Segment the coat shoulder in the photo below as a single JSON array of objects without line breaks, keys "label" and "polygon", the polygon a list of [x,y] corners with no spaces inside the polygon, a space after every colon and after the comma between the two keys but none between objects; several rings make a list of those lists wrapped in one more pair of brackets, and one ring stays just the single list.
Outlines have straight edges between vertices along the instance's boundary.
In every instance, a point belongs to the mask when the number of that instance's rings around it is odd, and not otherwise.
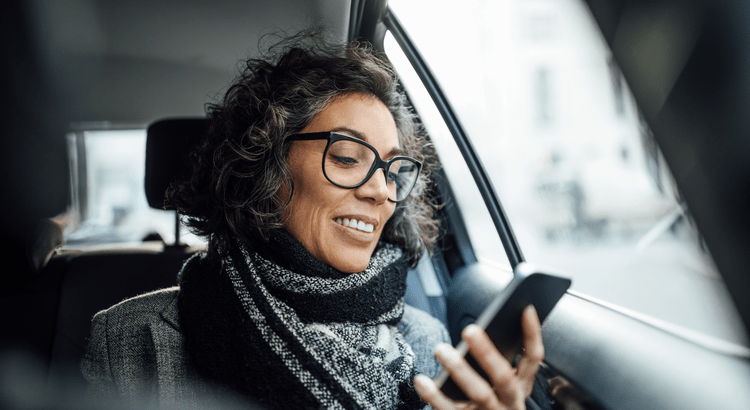
[{"label": "coat shoulder", "polygon": [[402,319],[398,324],[398,329],[403,335],[407,343],[411,346],[416,358],[418,372],[432,377],[436,376],[440,369],[440,365],[434,357],[433,353],[436,346],[441,343],[450,343],[450,339],[447,331],[442,322],[425,312],[413,307],[406,305]]},{"label": "coat shoulder", "polygon": [[95,322],[106,315],[107,327],[111,330],[117,328],[129,328],[140,327],[157,323],[165,319],[169,322],[176,322],[176,303],[179,287],[171,287],[140,295],[123,301],[111,307],[96,314],[94,318]]},{"label": "coat shoulder", "polygon": [[179,287],[176,286],[168,288],[162,289],[150,292],[124,300],[103,311],[109,314],[124,312],[133,313],[139,312],[146,314],[152,312],[159,312],[170,304],[176,298],[179,291]]},{"label": "coat shoulder", "polygon": [[156,402],[170,408],[184,408],[180,405],[172,405],[183,399],[189,402],[197,398],[204,390],[191,364],[178,323],[177,299],[180,287],[173,287],[152,292],[128,299],[100,312],[94,317],[86,353],[81,363],[81,371],[90,384],[89,391],[91,397],[117,397],[128,403],[143,400]]}]

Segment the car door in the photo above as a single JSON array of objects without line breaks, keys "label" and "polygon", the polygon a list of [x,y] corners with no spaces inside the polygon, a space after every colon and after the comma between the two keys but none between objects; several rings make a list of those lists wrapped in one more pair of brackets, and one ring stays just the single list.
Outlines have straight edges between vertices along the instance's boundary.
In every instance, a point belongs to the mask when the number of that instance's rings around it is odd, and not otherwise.
[{"label": "car door", "polygon": [[[585,3],[576,1],[476,2],[422,5],[393,1],[391,9],[372,7],[364,19],[376,46],[381,47],[392,61],[433,142],[444,167],[436,185],[444,204],[446,233],[435,269],[444,285],[447,309],[446,320],[455,343],[462,327],[477,317],[493,294],[503,288],[512,276],[512,269],[522,261],[541,263],[568,272],[574,283],[542,327],[547,357],[539,378],[565,380],[583,408],[641,409],[716,408],[749,408],[750,369],[746,327],[747,312],[728,289],[723,275],[730,274],[702,235],[700,204],[682,192],[693,190],[669,171],[679,170],[666,151],[680,150],[679,139],[662,151],[661,143],[677,130],[653,129],[639,99],[633,96],[607,41]],[[496,31],[495,27],[510,27],[506,34]],[[577,39],[594,46],[579,48]]]}]

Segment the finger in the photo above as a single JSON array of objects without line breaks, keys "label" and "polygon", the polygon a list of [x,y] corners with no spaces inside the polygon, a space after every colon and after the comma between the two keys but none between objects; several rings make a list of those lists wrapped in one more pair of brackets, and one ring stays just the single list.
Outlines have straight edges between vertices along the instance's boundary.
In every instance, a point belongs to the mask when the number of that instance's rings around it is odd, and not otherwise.
[{"label": "finger", "polygon": [[524,391],[528,398],[533,388],[534,378],[542,360],[544,359],[544,347],[542,342],[541,329],[541,325],[535,309],[531,304],[524,309],[522,316],[522,327],[524,338],[524,350],[518,363],[517,368],[519,382],[524,386]]},{"label": "finger", "polygon": [[414,378],[414,385],[417,392],[421,399],[430,405],[434,410],[449,410],[458,408],[455,403],[443,394],[429,377],[419,374]]},{"label": "finger", "polygon": [[436,356],[458,387],[462,390],[469,400],[484,408],[494,408],[500,405],[493,389],[486,380],[479,375],[453,347],[447,344],[441,343],[436,349]]},{"label": "finger", "polygon": [[556,376],[548,381],[552,397],[562,406],[564,410],[584,410],[584,408],[579,401],[574,387],[565,379],[560,376]]},{"label": "finger", "polygon": [[556,376],[548,380],[548,385],[553,395],[555,390],[560,388],[569,386],[570,385],[568,381],[564,378],[561,376]]},{"label": "finger", "polygon": [[508,361],[496,348],[489,337],[479,326],[473,325],[468,325],[463,332],[463,338],[469,347],[469,351],[485,372],[489,377],[492,385],[500,401],[507,404],[514,403],[518,400],[518,387],[516,379],[516,372]]}]

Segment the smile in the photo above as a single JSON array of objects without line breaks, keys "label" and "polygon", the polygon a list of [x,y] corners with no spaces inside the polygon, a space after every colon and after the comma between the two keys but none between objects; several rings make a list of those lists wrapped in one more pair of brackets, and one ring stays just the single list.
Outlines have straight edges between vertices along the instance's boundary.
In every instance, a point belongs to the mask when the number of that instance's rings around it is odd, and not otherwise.
[{"label": "smile", "polygon": [[365,232],[373,232],[374,228],[374,224],[369,224],[362,221],[359,221],[355,219],[343,218],[336,218],[335,220],[338,224]]}]

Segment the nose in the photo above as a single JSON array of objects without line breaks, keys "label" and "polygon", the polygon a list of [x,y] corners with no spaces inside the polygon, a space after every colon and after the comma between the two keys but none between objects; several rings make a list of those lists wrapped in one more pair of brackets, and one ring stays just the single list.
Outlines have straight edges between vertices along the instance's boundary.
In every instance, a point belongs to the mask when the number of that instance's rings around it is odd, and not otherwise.
[{"label": "nose", "polygon": [[386,182],[385,172],[381,167],[362,185],[355,190],[357,196],[363,199],[370,199],[379,204],[385,202],[388,198],[389,193]]}]

